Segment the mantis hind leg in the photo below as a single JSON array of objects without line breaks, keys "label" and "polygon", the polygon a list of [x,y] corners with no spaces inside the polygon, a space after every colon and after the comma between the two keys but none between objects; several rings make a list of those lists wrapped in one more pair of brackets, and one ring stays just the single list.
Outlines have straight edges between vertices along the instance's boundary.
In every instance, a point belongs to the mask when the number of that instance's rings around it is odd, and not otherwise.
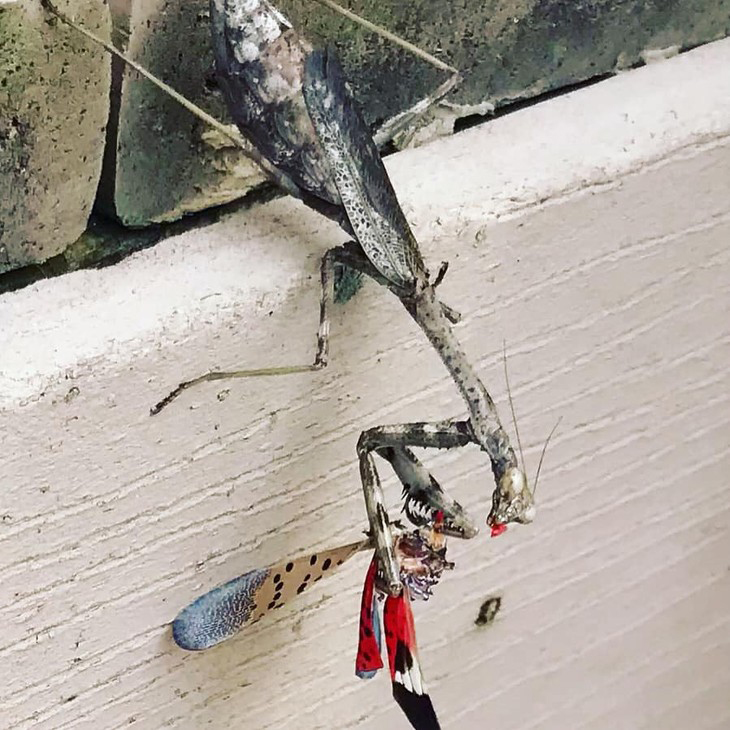
[{"label": "mantis hind leg", "polygon": [[323,256],[320,268],[321,291],[320,300],[320,313],[315,356],[312,364],[223,371],[212,371],[180,383],[166,396],[151,408],[150,415],[156,415],[186,390],[201,383],[220,380],[265,376],[284,375],[317,371],[327,366],[329,351],[330,315],[332,305],[335,300],[335,287],[336,275],[335,268],[338,263],[338,249],[331,249]]},{"label": "mantis hind leg", "polygon": [[[149,410],[151,415],[156,415],[186,390],[201,383],[222,380],[253,377],[285,375],[317,371],[327,366],[329,351],[330,315],[333,303],[342,299],[348,286],[350,292],[344,301],[356,293],[363,275],[369,276],[383,286],[389,285],[370,262],[357,244],[350,242],[344,245],[328,250],[323,257],[320,268],[321,289],[320,304],[320,313],[315,356],[312,364],[223,371],[212,371],[180,383],[169,393]],[[344,282],[344,277],[348,277],[350,284]],[[450,310],[445,308],[447,315]]]},{"label": "mantis hind leg", "polygon": [[429,112],[462,82],[463,78],[459,72],[453,74],[430,94],[410,108],[385,121],[378,130],[374,133],[373,138],[378,148],[382,148],[391,143],[398,149],[402,149],[408,146]]},{"label": "mantis hind leg", "polygon": [[[156,415],[186,390],[201,383],[222,380],[253,377],[285,375],[317,371],[327,366],[329,351],[330,315],[332,306],[336,299],[336,288],[338,284],[337,270],[349,272],[346,276],[367,274],[380,283],[382,278],[362,252],[358,245],[351,243],[328,250],[323,257],[320,268],[321,282],[320,313],[315,356],[312,364],[223,371],[212,371],[180,383],[166,396],[150,409],[150,415]],[[340,275],[340,287],[345,286]],[[358,290],[356,285],[350,296]]]}]

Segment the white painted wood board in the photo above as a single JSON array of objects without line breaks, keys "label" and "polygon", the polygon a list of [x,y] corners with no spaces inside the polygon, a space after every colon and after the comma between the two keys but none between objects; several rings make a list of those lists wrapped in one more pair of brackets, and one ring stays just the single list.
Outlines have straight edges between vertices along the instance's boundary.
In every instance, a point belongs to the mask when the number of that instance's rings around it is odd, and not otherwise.
[{"label": "white painted wood board", "polygon": [[[500,351],[506,338],[514,397],[531,471],[543,441],[558,416],[564,419],[547,455],[535,524],[449,547],[458,567],[416,613],[422,661],[444,728],[517,730],[726,728],[730,722],[730,374],[730,41],[722,41],[500,119],[425,148],[397,155],[387,162],[432,269],[451,260],[441,296],[465,315],[458,333],[508,419]],[[188,655],[173,646],[168,622],[199,593],[252,567],[356,537],[365,524],[354,449],[359,432],[370,425],[462,415],[464,408],[434,353],[391,295],[371,285],[335,314],[331,366],[320,374],[202,386],[153,419],[147,410],[174,382],[214,366],[257,366],[310,361],[316,328],[318,256],[342,234],[293,201],[282,199],[166,241],[111,268],[48,280],[0,299],[0,476],[0,709],[8,730],[271,728],[406,728],[384,676],[362,683],[353,674],[360,586],[368,559],[363,555],[255,629],[210,652]],[[492,484],[486,457],[471,449],[426,456],[437,476],[483,525]],[[504,607],[493,627],[478,629],[473,623],[484,597],[502,594]],[[385,486],[395,507],[398,488],[389,477]]]}]

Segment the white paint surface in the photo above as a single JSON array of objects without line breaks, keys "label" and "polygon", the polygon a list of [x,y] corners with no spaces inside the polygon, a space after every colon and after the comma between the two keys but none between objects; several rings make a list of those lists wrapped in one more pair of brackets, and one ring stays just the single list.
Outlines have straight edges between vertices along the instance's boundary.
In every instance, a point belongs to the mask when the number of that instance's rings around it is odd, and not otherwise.
[{"label": "white paint surface", "polygon": [[[445,728],[513,730],[726,728],[730,722],[730,407],[730,41],[722,41],[529,109],[388,161],[394,182],[433,270],[443,258],[452,262],[441,296],[465,315],[458,331],[507,419],[500,354],[506,338],[515,401],[531,470],[547,431],[564,417],[545,462],[536,522],[492,542],[485,536],[449,547],[458,567],[416,613],[424,672]],[[373,284],[335,315],[331,367],[319,374],[202,386],[153,419],[147,409],[177,381],[215,366],[257,366],[311,361],[316,326],[318,258],[342,233],[292,200],[281,200],[164,242],[109,269],[77,273],[38,284],[0,299],[1,498],[0,508],[0,708],[6,729],[213,728],[228,729],[405,728],[384,676],[364,684],[353,676],[359,592],[368,558],[361,556],[267,622],[211,652],[185,655],[172,644],[168,622],[195,595],[251,567],[355,537],[365,525],[354,448],[360,429],[381,423],[441,418],[464,413],[455,388],[396,300]],[[427,456],[439,480],[483,523],[492,482],[485,456],[471,449]],[[473,626],[482,600],[495,593],[503,594],[503,611],[490,629]],[[388,477],[385,487],[395,506],[397,485]]]}]

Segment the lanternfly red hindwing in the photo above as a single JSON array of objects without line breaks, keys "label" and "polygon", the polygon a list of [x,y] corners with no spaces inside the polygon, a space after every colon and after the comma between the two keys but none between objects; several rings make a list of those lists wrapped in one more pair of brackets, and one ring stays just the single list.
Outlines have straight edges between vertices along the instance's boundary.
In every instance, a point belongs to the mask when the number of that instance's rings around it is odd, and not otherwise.
[{"label": "lanternfly red hindwing", "polygon": [[384,625],[394,697],[415,730],[440,730],[440,725],[423,680],[418,657],[413,616],[406,588],[400,595],[386,597],[384,612]]},{"label": "lanternfly red hindwing", "polygon": [[377,570],[377,559],[374,557],[370,564],[365,581],[362,596],[359,629],[359,640],[356,661],[356,675],[361,678],[366,679],[372,678],[383,665],[381,654],[381,630],[378,600],[375,590],[375,581]]}]

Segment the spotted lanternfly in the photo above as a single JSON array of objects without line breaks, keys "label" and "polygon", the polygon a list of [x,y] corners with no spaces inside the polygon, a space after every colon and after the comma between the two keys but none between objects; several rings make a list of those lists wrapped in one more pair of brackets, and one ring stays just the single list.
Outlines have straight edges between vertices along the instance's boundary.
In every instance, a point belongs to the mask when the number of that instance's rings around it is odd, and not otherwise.
[{"label": "spotted lanternfly", "polygon": [[381,654],[381,631],[380,608],[384,598],[382,626],[385,634],[389,667],[394,697],[415,730],[437,730],[440,726],[424,682],[419,662],[411,600],[415,598],[427,601],[431,594],[431,587],[438,582],[444,571],[453,569],[453,564],[445,560],[446,544],[443,532],[443,513],[439,511],[435,517],[432,528],[402,533],[395,542],[403,588],[398,596],[391,595],[378,586],[379,575],[377,554],[373,557],[366,576],[361,603],[358,650],[356,660],[356,676],[365,679],[371,679],[383,665]]},{"label": "spotted lanternfly", "polygon": [[[421,673],[415,635],[415,629],[408,591],[405,587],[399,596],[386,596],[383,611],[383,624],[388,655],[389,667],[394,697],[415,730],[437,730],[440,726]],[[374,556],[366,576],[362,599],[358,648],[356,660],[356,676],[365,679],[371,679],[383,665],[381,654],[381,643],[380,602],[375,586],[377,571],[377,560]]]}]

